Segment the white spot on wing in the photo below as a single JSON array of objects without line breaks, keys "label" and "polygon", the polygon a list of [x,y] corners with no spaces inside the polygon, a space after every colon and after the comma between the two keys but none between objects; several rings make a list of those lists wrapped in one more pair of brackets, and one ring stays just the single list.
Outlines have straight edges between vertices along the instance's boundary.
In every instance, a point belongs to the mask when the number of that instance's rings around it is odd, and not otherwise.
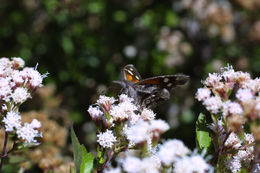
[{"label": "white spot on wing", "polygon": [[169,78],[164,78],[163,82],[165,83],[169,82]]},{"label": "white spot on wing", "polygon": [[133,72],[131,70],[127,70],[127,71],[129,74],[133,75]]},{"label": "white spot on wing", "polygon": [[171,87],[172,85],[172,83],[168,83],[167,86],[167,87]]}]

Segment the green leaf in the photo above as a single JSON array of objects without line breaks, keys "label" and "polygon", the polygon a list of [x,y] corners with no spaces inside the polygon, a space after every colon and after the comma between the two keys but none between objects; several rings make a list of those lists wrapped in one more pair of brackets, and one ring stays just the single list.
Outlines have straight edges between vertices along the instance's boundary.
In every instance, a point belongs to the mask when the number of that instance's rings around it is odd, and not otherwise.
[{"label": "green leaf", "polygon": [[73,129],[73,127],[71,127],[71,138],[73,147],[74,159],[76,172],[78,173],[80,172],[80,168],[82,157],[81,145],[80,144]]},{"label": "green leaf", "polygon": [[212,140],[209,133],[209,129],[207,127],[206,116],[203,114],[201,112],[196,123],[196,131],[197,143],[199,147],[200,151],[204,149],[208,152],[206,153],[208,153],[210,149],[213,145]]},{"label": "green leaf", "polygon": [[73,167],[71,165],[70,169],[70,173],[75,173],[75,171]]},{"label": "green leaf", "polygon": [[[76,169],[76,173],[91,173],[92,169],[93,169],[94,157],[91,153],[88,153],[85,147],[79,143],[79,142],[73,129],[73,127],[71,127],[71,136],[73,148],[74,154],[74,160]],[[71,170],[70,172],[72,173],[75,172]]]},{"label": "green leaf", "polygon": [[0,170],[4,173],[11,173],[18,172],[19,169],[18,164],[4,164],[2,170]]},{"label": "green leaf", "polygon": [[80,173],[91,173],[92,169],[93,169],[93,166],[94,158],[92,154],[87,152],[86,148],[83,146],[81,146],[82,155],[83,157],[82,156],[82,161],[80,167]]},{"label": "green leaf", "polygon": [[25,161],[27,160],[23,157],[16,155],[12,155],[8,156],[9,158],[9,163],[11,164],[15,164],[20,163]]},{"label": "green leaf", "polygon": [[103,152],[102,152],[100,147],[98,147],[97,154],[98,163],[101,164],[103,164],[105,161],[103,154]]}]

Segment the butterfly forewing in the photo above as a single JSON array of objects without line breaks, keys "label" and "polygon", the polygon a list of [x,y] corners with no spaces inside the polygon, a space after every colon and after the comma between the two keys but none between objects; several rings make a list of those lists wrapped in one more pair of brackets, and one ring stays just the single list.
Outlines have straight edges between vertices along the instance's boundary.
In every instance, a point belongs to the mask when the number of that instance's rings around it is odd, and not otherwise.
[{"label": "butterfly forewing", "polygon": [[128,64],[130,65],[126,65],[123,70],[124,75],[124,79],[131,82],[136,83],[140,81],[141,80],[141,76],[140,75],[136,69],[132,64]]}]

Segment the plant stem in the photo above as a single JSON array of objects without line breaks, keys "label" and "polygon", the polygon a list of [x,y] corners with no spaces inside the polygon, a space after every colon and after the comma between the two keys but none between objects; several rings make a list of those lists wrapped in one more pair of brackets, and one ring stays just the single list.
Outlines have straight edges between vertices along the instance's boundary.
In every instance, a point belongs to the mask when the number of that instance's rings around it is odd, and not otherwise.
[{"label": "plant stem", "polygon": [[4,160],[7,155],[6,146],[7,148],[8,134],[6,130],[5,133],[5,137],[4,142],[3,149],[1,157],[0,169],[0,173],[2,168],[3,167],[4,161]]},{"label": "plant stem", "polygon": [[225,143],[230,135],[232,131],[229,131],[226,135],[224,139],[222,144],[217,148],[213,158],[212,159],[210,163],[213,164],[218,158],[222,153],[222,152],[224,148]]},{"label": "plant stem", "polygon": [[112,147],[109,152],[108,154],[105,162],[102,166],[100,170],[98,170],[98,173],[102,173],[105,168],[106,168],[108,163],[109,163],[113,156],[114,147]]}]

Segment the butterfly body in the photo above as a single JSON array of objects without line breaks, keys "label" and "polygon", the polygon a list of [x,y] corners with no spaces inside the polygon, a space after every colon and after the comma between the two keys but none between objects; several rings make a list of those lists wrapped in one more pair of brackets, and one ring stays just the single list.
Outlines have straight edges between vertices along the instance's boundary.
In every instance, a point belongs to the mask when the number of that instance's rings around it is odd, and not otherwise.
[{"label": "butterfly body", "polygon": [[122,89],[121,93],[123,93],[134,99],[135,102],[143,107],[152,108],[153,108],[170,98],[170,94],[169,90],[179,85],[183,85],[184,84],[188,81],[189,77],[185,75],[181,74],[173,75],[165,75],[152,77],[144,79],[142,79],[140,75],[134,66],[130,64],[131,65],[126,65],[123,70],[124,79],[120,81],[116,81],[114,82],[120,85],[121,85]]}]

